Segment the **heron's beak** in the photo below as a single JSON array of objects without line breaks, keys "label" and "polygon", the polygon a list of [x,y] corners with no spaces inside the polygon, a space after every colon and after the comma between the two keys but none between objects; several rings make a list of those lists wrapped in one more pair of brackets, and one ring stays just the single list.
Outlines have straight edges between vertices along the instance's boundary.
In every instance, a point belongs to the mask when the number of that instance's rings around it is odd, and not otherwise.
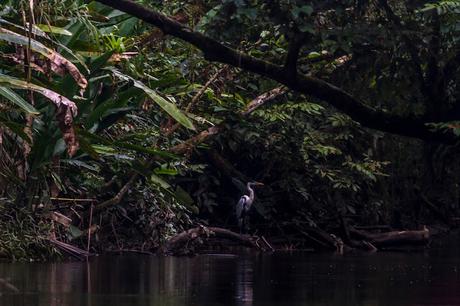
[{"label": "heron's beak", "polygon": [[255,185],[260,186],[264,186],[264,184],[260,182],[256,182]]}]

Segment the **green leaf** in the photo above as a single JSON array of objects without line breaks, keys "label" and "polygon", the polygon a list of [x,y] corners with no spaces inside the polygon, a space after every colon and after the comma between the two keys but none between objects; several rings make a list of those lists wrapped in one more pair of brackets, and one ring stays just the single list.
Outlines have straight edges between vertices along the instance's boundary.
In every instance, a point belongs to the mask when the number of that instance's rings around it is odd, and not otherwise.
[{"label": "green leaf", "polygon": [[168,183],[160,177],[155,174],[151,174],[151,175],[150,179],[152,183],[161,187],[161,188],[168,189],[171,187],[169,183]]},{"label": "green leaf", "polygon": [[33,106],[12,90],[8,88],[1,86],[0,87],[0,95],[7,99],[19,107],[27,113],[36,115],[40,112],[33,107]]},{"label": "green leaf", "polygon": [[71,101],[65,97],[53,91],[43,87],[11,77],[6,75],[0,74],[0,86],[15,88],[26,90],[31,90],[39,93],[51,100],[55,105],[57,107],[63,107],[70,108],[71,113],[72,113],[74,117],[77,113],[77,107],[74,102]]},{"label": "green leaf", "polygon": [[193,213],[197,214],[199,213],[199,209],[195,204],[194,206],[194,201],[192,197],[191,197],[189,193],[179,186],[177,186],[174,192],[174,197],[182,204],[192,211]]},{"label": "green leaf", "polygon": [[304,5],[300,7],[297,6],[293,8],[292,13],[295,18],[300,18],[298,17],[302,14],[306,14],[304,15],[310,16],[313,12],[314,11],[312,6],[308,5]]},{"label": "green leaf", "polygon": [[[80,63],[85,69],[89,74],[89,70],[85,63],[84,59],[79,55],[74,53],[72,50],[63,44],[57,41],[53,40],[50,39],[48,35],[38,27],[33,27],[32,30],[32,34],[36,35],[49,42],[56,45],[62,49]],[[10,22],[4,19],[0,18],[0,23],[3,23],[8,25],[25,32],[28,33],[29,29],[26,27],[21,26]],[[68,32],[72,35],[74,34],[73,33],[69,31]]]},{"label": "green leaf", "polygon": [[72,33],[69,31],[63,28],[49,25],[43,24],[37,24],[36,26],[40,29],[45,32],[50,33],[68,36],[72,36]]},{"label": "green leaf", "polygon": [[72,239],[74,239],[80,237],[84,232],[80,230],[80,229],[73,225],[70,225],[68,229],[68,231]]},{"label": "green leaf", "polygon": [[194,130],[196,129],[190,119],[179,109],[178,109],[176,105],[162,97],[153,90],[142,83],[136,80],[129,76],[125,75],[113,68],[108,68],[114,75],[123,80],[128,81],[132,81],[134,84],[134,86],[142,90],[156,103],[165,111],[179,123],[189,129]]},{"label": "green leaf", "polygon": [[90,69],[92,73],[96,72],[97,71],[107,64],[108,61],[115,52],[114,50],[111,50],[99,56],[93,60],[91,62],[89,66]]},{"label": "green leaf", "polygon": [[90,128],[101,119],[102,119],[105,113],[109,110],[114,108],[118,108],[124,106],[130,98],[134,97],[141,92],[140,90],[135,88],[130,88],[120,93],[116,96],[102,102],[91,112],[86,120],[85,125]]},{"label": "green leaf", "polygon": [[30,42],[30,48],[34,51],[39,53],[58,66],[58,67],[65,68],[69,74],[73,77],[79,86],[84,89],[87,85],[87,80],[75,65],[58,53],[42,44],[42,43],[35,40],[19,34],[0,27],[0,40],[4,40],[11,43],[17,44],[28,47]]},{"label": "green leaf", "polygon": [[103,145],[97,145],[93,144],[92,147],[96,153],[106,155],[113,155],[118,153],[118,152],[115,148]]},{"label": "green leaf", "polygon": [[166,168],[158,168],[154,169],[154,171],[155,174],[164,175],[170,175],[174,176],[178,174],[178,171],[176,169]]},{"label": "green leaf", "polygon": [[[79,135],[83,136],[90,140],[98,142],[104,145],[103,148],[108,148],[109,146],[131,150],[138,152],[144,153],[165,158],[177,158],[177,156],[171,153],[151,148],[142,147],[142,146],[120,141],[111,141],[100,136],[81,129],[77,129]],[[93,149],[95,145],[92,145]]]}]

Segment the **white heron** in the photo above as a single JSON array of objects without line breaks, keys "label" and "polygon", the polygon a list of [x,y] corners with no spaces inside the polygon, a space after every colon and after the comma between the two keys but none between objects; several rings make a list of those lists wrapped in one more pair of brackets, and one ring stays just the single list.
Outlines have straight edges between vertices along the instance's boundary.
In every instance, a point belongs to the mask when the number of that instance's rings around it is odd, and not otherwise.
[{"label": "white heron", "polygon": [[248,213],[253,203],[255,198],[255,194],[253,188],[252,190],[252,186],[262,186],[265,184],[258,182],[248,182],[246,186],[248,191],[249,195],[243,195],[238,202],[236,206],[236,217],[238,221],[238,225],[240,229],[240,233],[241,232],[246,229],[247,229],[248,223]]}]

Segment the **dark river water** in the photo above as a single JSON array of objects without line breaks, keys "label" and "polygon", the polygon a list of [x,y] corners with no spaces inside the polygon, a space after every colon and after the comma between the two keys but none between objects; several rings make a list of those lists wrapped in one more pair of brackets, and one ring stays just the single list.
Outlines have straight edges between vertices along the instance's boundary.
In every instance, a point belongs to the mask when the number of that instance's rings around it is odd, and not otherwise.
[{"label": "dark river water", "polygon": [[236,256],[211,254],[188,258],[157,257],[140,255],[95,257],[88,262],[31,263],[0,263],[0,305],[10,306],[23,305],[52,306],[86,305],[97,306],[134,305],[138,306],[175,305],[217,306],[222,305],[371,305],[460,305],[460,257],[459,236],[452,236],[426,251],[415,253],[399,253],[353,254],[342,256],[326,253],[276,253],[271,255],[245,254]]}]

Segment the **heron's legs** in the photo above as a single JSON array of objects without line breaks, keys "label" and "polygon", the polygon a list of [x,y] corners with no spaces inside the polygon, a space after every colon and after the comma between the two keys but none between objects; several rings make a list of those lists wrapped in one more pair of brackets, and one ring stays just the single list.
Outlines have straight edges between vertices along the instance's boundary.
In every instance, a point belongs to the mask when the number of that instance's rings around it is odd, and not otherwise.
[{"label": "heron's legs", "polygon": [[242,231],[243,229],[242,233],[245,234],[249,233],[250,227],[249,217],[248,214],[245,214],[243,217]]}]

